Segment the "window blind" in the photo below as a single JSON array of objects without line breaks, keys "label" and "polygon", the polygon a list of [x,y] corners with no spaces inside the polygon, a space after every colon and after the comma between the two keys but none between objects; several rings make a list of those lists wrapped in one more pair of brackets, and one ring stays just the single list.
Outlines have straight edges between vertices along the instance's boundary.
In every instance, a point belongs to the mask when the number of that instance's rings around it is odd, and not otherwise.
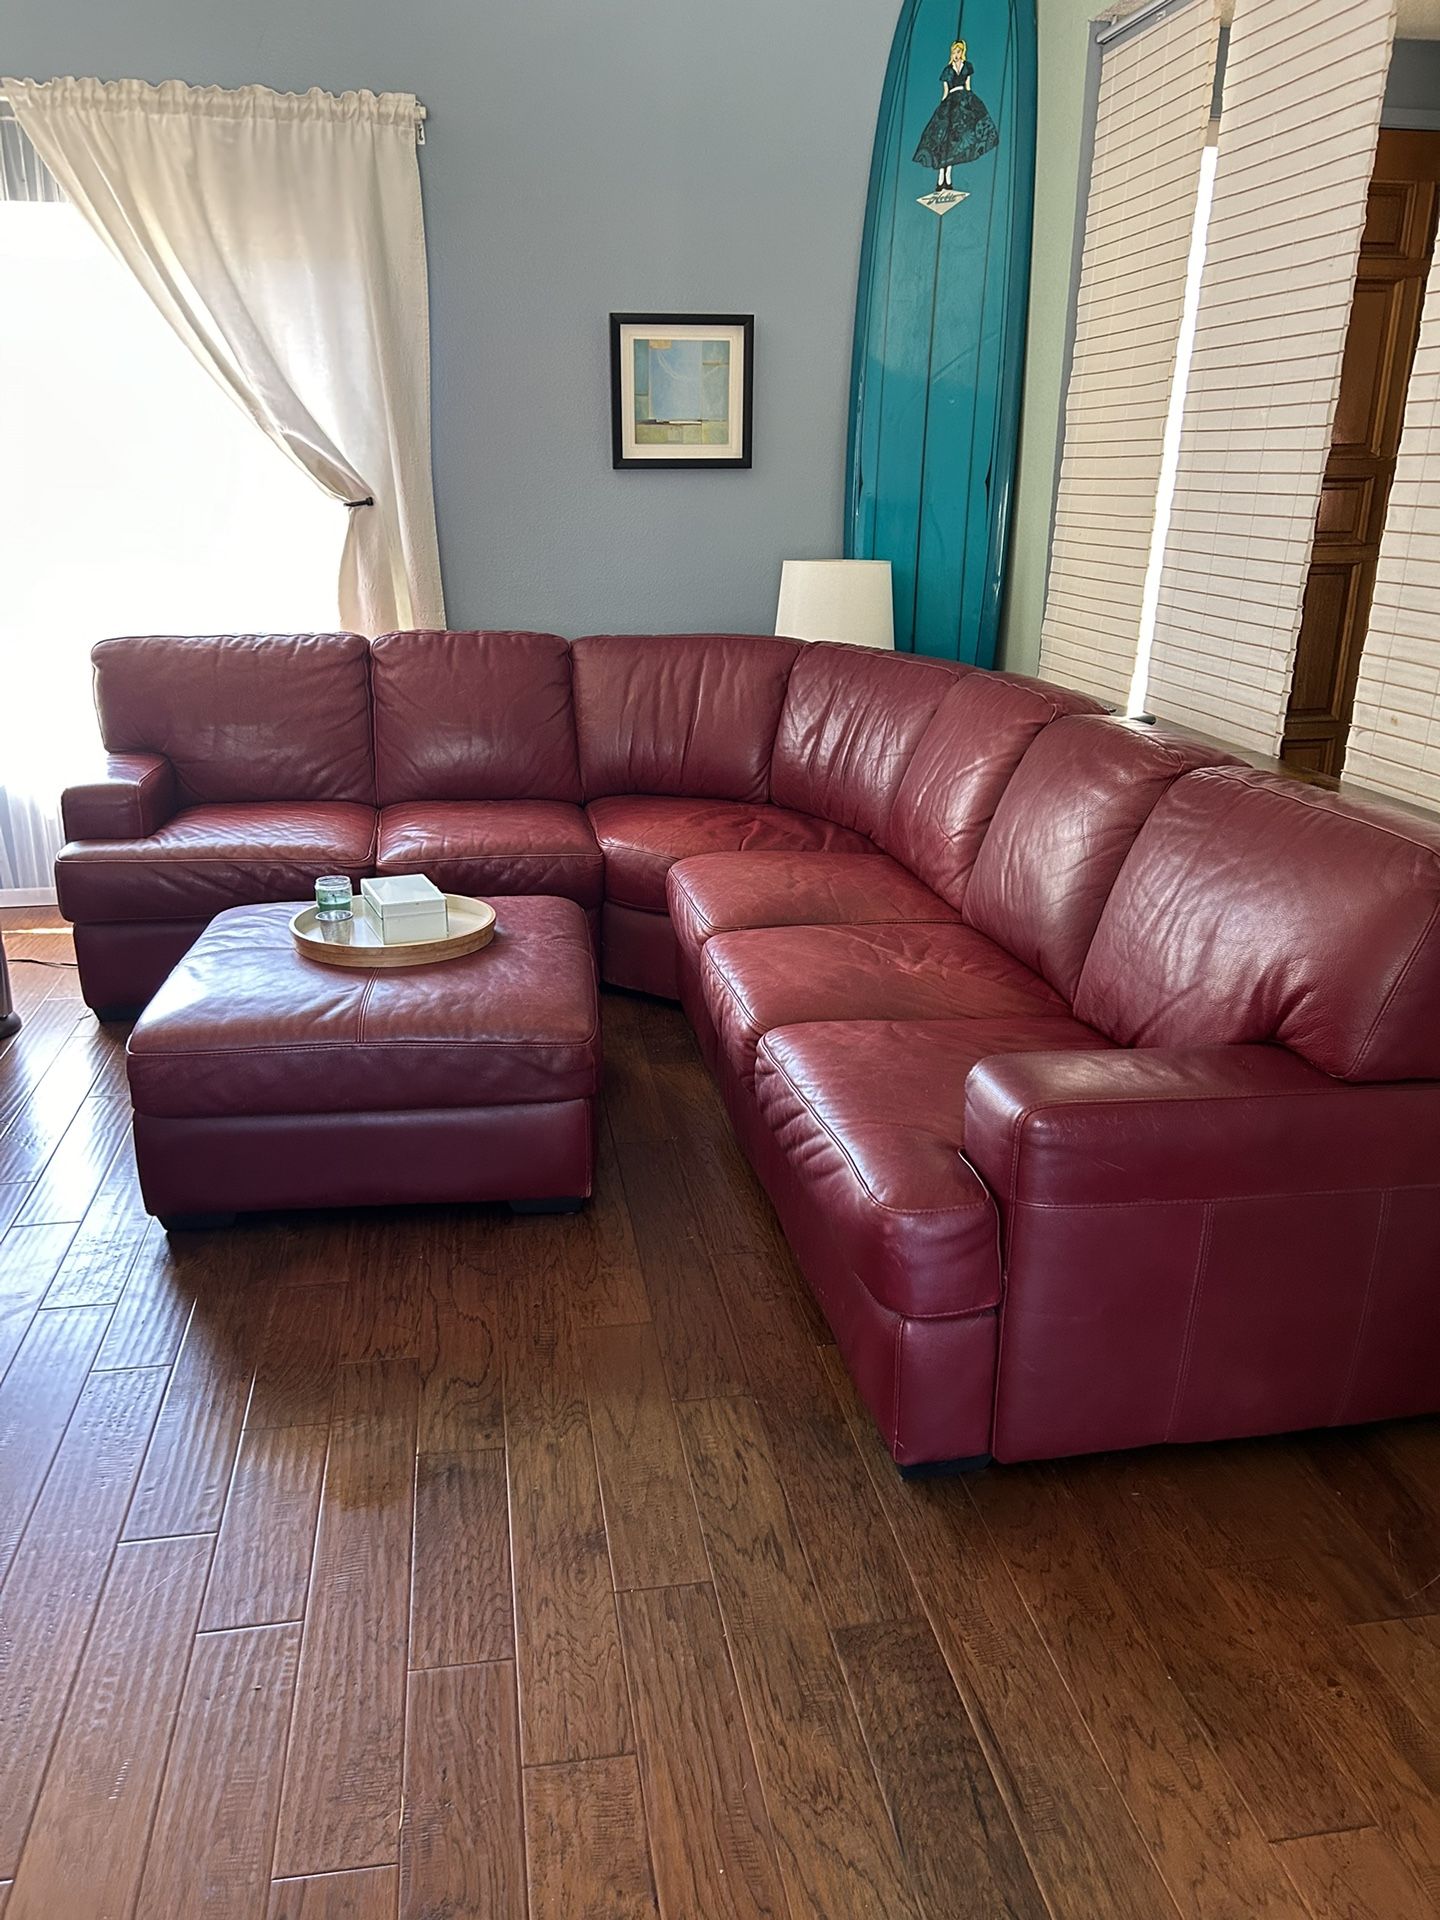
[{"label": "window blind", "polygon": [[1440,803],[1440,463],[1440,255],[1438,251],[1427,289],[1395,475],[1380,552],[1370,623],[1362,655],[1345,770],[1345,778],[1409,801]]},{"label": "window blind", "polygon": [[1238,0],[1227,64],[1215,186],[1169,532],[1161,573],[1147,704],[1153,711],[1262,752],[1275,752],[1280,739],[1335,405],[1394,23],[1394,0]]},{"label": "window blind", "polygon": [[1103,53],[1047,597],[1042,633],[1041,672],[1124,706],[1134,666],[1203,150],[1211,107],[1220,30],[1216,0],[1195,0]]}]

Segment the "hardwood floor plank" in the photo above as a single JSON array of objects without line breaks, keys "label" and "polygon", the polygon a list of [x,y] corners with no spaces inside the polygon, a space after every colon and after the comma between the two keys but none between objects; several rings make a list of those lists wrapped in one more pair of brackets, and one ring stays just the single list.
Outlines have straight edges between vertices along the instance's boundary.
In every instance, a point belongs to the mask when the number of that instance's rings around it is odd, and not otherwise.
[{"label": "hardwood floor plank", "polygon": [[401,1832],[399,1920],[438,1920],[439,1916],[483,1915],[484,1920],[526,1920],[526,1901],[517,1708],[513,1665],[507,1662],[414,1673],[410,1683],[405,1764],[405,1813]]},{"label": "hardwood floor plank", "polygon": [[[257,1349],[269,1298],[235,1276],[228,1286],[200,1291],[186,1331],[127,1523],[125,1538],[142,1539],[218,1530],[250,1394]],[[234,1258],[234,1249],[219,1249],[217,1260]]]},{"label": "hardwood floor plank", "polygon": [[418,1362],[423,1342],[430,1274],[434,1264],[433,1232],[427,1220],[418,1220],[408,1209],[387,1209],[361,1211],[344,1221],[345,1247],[341,1266],[347,1277],[338,1342],[338,1359],[346,1365],[392,1359]]},{"label": "hardwood floor plank", "polygon": [[602,1115],[597,1137],[597,1167],[592,1198],[579,1213],[566,1217],[513,1218],[500,1224],[497,1249],[502,1326],[507,1328],[520,1313],[526,1323],[554,1324],[557,1316],[575,1327],[636,1324],[652,1317],[615,1149]]},{"label": "hardwood floor plank", "polygon": [[0,1875],[11,1878],[92,1620],[163,1390],[164,1378],[158,1371],[92,1375],[82,1392],[0,1592],[0,1863]]},{"label": "hardwood floor plank", "polygon": [[113,1163],[78,1227],[46,1299],[46,1307],[114,1303],[123,1298],[134,1263],[158,1226],[145,1212],[139,1197],[128,1131],[120,1143]]},{"label": "hardwood floor plank", "polygon": [[7,1569],[84,1386],[109,1317],[108,1307],[38,1311],[0,1387],[0,1579]]},{"label": "hardwood floor plank", "polygon": [[398,1869],[389,1866],[272,1882],[267,1920],[394,1920],[398,1891]]},{"label": "hardwood floor plank", "polygon": [[470,1665],[513,1658],[514,1644],[507,1477],[503,1450],[420,1455],[417,1474],[409,1665],[416,1668]]},{"label": "hardwood floor plank", "polygon": [[144,1920],[263,1920],[269,1899],[269,1860],[280,1790],[286,1726],[295,1685],[300,1628],[285,1624],[198,1637],[181,1703],[135,1918]]},{"label": "hardwood floor plank", "polygon": [[340,1368],[279,1824],[274,1876],[284,1878],[395,1862],[401,1798],[418,1376],[413,1361],[377,1361]]},{"label": "hardwood floor plank", "polygon": [[1062,1482],[1094,1553],[1123,1588],[1169,1672],[1205,1728],[1218,1756],[1269,1840],[1368,1824],[1371,1815],[1346,1766],[1350,1744],[1336,1729],[1333,1652],[1344,1630],[1317,1617],[1296,1633],[1294,1592],[1277,1592],[1251,1577],[1204,1568],[1191,1549],[1182,1518],[1166,1499],[1148,1455],[1067,1462]]},{"label": "hardwood floor plank", "polygon": [[[21,1032],[0,1057],[0,1168],[0,1180],[30,1182],[93,1084],[105,1051],[96,1030],[78,1028],[74,1010],[56,1002],[27,1008]],[[39,1106],[26,1125],[21,1118],[38,1100]]]},{"label": "hardwood floor plank", "polygon": [[616,1589],[669,1586],[709,1580],[709,1567],[655,1328],[646,1326],[590,1329],[579,1338],[604,1507],[604,1521]]},{"label": "hardwood floor plank", "polygon": [[815,1368],[824,1402],[812,1405],[799,1368],[789,1404],[768,1395],[758,1402],[767,1440],[810,1563],[825,1614],[832,1627],[913,1620],[920,1604],[895,1540],[815,1348],[809,1362]]},{"label": "hardwood floor plank", "polygon": [[966,1485],[1181,1912],[1205,1920],[1304,1919],[1302,1905],[1276,1863],[1256,1820],[1220,1763],[1204,1728],[1180,1692],[1117,1581],[1094,1552],[1080,1511],[1056,1470],[1042,1466],[974,1476]]},{"label": "hardwood floor plank", "polygon": [[529,1332],[505,1330],[505,1387],[522,1750],[526,1766],[604,1757],[633,1749],[594,1446],[574,1345],[569,1333],[534,1324]]},{"label": "hardwood floor plank", "polygon": [[658,1913],[645,1836],[645,1819],[635,1759],[624,1756],[526,1770],[524,1777],[524,1813],[529,1882],[529,1920],[654,1920]]},{"label": "hardwood floor plank", "polygon": [[23,1182],[0,1182],[0,1235],[9,1228],[18,1213],[28,1191],[28,1185]]},{"label": "hardwood floor plank", "polygon": [[637,1754],[661,1914],[668,1920],[694,1914],[717,1920],[784,1920],[789,1910],[780,1885],[773,1840],[714,1593],[707,1585],[623,1593],[618,1604],[637,1735]]},{"label": "hardwood floor plank", "polygon": [[925,1605],[927,1616],[1055,1920],[1172,1920],[1177,1909],[1079,1714],[997,1551],[958,1480],[902,1481],[836,1355],[826,1354],[839,1397]]},{"label": "hardwood floor plank", "polygon": [[670,1142],[673,1133],[662,1108],[644,1042],[653,1007],[615,993],[602,995],[601,1009],[605,1070],[602,1103],[616,1144],[661,1144]]},{"label": "hardwood floor plank", "polygon": [[1353,1630],[1357,1639],[1421,1719],[1440,1729],[1440,1622],[1434,1615],[1401,1621],[1372,1623]]},{"label": "hardwood floor plank", "polygon": [[1383,1428],[1309,1435],[1299,1443],[1314,1472],[1374,1547],[1376,1556],[1391,1571],[1403,1609],[1440,1610],[1440,1500],[1433,1481],[1434,1470],[1440,1470],[1440,1451],[1434,1455],[1428,1493],[1409,1479]]},{"label": "hardwood floor plank", "polygon": [[[0,1179],[37,1181],[80,1114],[107,1063],[109,1048],[99,1031],[80,1028],[71,1035],[0,1134]],[[82,1135],[98,1115],[98,1106],[87,1115],[81,1126]],[[111,1101],[101,1101],[114,1120],[118,1110]],[[83,1206],[68,1216],[78,1222],[84,1210]]]},{"label": "hardwood floor plank", "polygon": [[60,1003],[44,1001],[45,975],[39,968],[27,969],[23,978],[19,968],[12,967],[11,978],[13,1000],[24,1021],[19,1032],[0,1043],[0,1130],[10,1122],[27,1094],[72,1036],[78,1023],[74,1010]]},{"label": "hardwood floor plank", "polygon": [[468,1216],[460,1216],[445,1225],[442,1257],[429,1276],[430,1306],[434,1335],[433,1351],[421,1356],[420,1452],[452,1453],[501,1447],[505,1442],[502,1369],[495,1297],[493,1236]]},{"label": "hardwood floor plank", "polygon": [[168,1747],[189,1663],[210,1554],[209,1540],[190,1539],[121,1545],[116,1553],[19,1864],[9,1912],[18,1920],[105,1920],[130,1913],[141,1880]]},{"label": "hardwood floor plank", "polygon": [[923,1622],[845,1628],[834,1637],[914,1890],[927,1920],[1046,1920],[1050,1913],[935,1637]]},{"label": "hardwood floor plank", "polygon": [[1394,1571],[1308,1465],[1297,1440],[1284,1438],[1227,1443],[1204,1449],[1169,1449],[1162,1468],[1177,1501],[1187,1506],[1204,1540],[1202,1558],[1219,1566],[1276,1565],[1281,1557],[1276,1542],[1284,1541],[1283,1556],[1295,1565],[1299,1590],[1319,1593],[1334,1620],[1351,1624],[1430,1611],[1429,1605],[1412,1597],[1408,1580]]},{"label": "hardwood floor plank", "polygon": [[63,1260],[74,1233],[73,1224],[61,1223],[9,1229],[0,1239],[0,1380],[9,1368]]},{"label": "hardwood floor plank", "polygon": [[634,1232],[656,1336],[676,1400],[723,1396],[746,1391],[746,1373],[713,1268],[685,1200],[685,1191],[676,1148],[651,1146],[628,1159],[620,1155],[625,1198]]},{"label": "hardwood floor plank", "polygon": [[159,1223],[153,1221],[127,1273],[126,1282],[95,1363],[97,1369],[172,1365],[183,1340],[194,1305],[195,1288],[186,1264],[176,1256]]},{"label": "hardwood floor plank", "polygon": [[213,1631],[298,1620],[304,1616],[329,1439],[328,1425],[249,1430],[242,1436],[233,1482],[225,1505],[201,1621],[203,1630]]},{"label": "hardwood floor plank", "polygon": [[890,1821],[753,1403],[729,1399],[684,1403],[680,1418],[719,1600],[772,1823],[783,1881],[794,1920],[851,1920],[851,1916],[890,1920],[918,1915]]},{"label": "hardwood floor plank", "polygon": [[1301,1892],[1312,1920],[1433,1920],[1437,1910],[1434,1899],[1412,1875],[1383,1834],[1372,1827],[1303,1837],[1279,1843],[1275,1850],[1284,1868]]},{"label": "hardwood floor plank", "polygon": [[[128,1112],[114,1103],[92,1095],[31,1193],[20,1218],[27,1222],[75,1219],[80,1223],[45,1304],[52,1306],[97,1304],[118,1299],[129,1265],[151,1224],[139,1191]],[[91,1109],[99,1116],[88,1135],[76,1131]],[[92,1190],[87,1205],[78,1205],[87,1188]]]},{"label": "hardwood floor plank", "polygon": [[335,1387],[343,1297],[342,1286],[291,1285],[278,1287],[257,1359],[253,1389],[244,1422],[248,1428],[311,1427],[329,1422]]}]

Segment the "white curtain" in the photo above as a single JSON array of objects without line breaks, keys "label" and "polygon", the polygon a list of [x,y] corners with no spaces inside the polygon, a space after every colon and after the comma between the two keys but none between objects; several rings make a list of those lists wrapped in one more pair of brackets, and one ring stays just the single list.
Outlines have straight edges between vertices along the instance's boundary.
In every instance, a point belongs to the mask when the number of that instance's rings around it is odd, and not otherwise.
[{"label": "white curtain", "polygon": [[188,348],[255,421],[327,494],[351,507],[338,592],[341,621],[361,633],[444,624],[430,463],[428,316],[425,249],[415,138],[418,104],[411,94],[279,94],[258,86],[239,89],[66,78],[43,83],[4,79],[17,121],[69,198],[135,276]]}]

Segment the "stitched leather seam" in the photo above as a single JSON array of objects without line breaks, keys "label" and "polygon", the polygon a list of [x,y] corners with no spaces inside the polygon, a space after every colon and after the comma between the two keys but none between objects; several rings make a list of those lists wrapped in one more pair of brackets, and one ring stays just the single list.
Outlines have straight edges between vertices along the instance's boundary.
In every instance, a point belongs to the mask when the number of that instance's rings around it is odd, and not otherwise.
[{"label": "stitched leather seam", "polygon": [[206,1048],[163,1049],[131,1048],[132,1056],[145,1060],[198,1060],[243,1057],[268,1057],[299,1053],[310,1054],[325,1051],[352,1057],[359,1047],[370,1051],[391,1052],[400,1049],[448,1049],[462,1053],[477,1049],[492,1048],[557,1049],[589,1046],[598,1036],[598,1026],[582,1039],[547,1039],[518,1035],[506,1039],[440,1040],[382,1036],[368,1040],[278,1042],[273,1044],[221,1044]]},{"label": "stitched leather seam", "polygon": [[482,862],[492,859],[523,860],[542,860],[548,863],[567,861],[584,861],[593,863],[602,851],[598,848],[582,851],[548,850],[541,848],[520,849],[502,848],[488,848],[471,851],[435,849],[410,854],[402,850],[398,852],[393,848],[388,851],[387,858],[410,858],[457,863]]},{"label": "stitched leather seam", "polygon": [[892,1368],[893,1374],[891,1429],[895,1436],[897,1448],[900,1444],[902,1341],[905,1316],[897,1313],[893,1342]]},{"label": "stitched leather seam", "polygon": [[1332,1425],[1342,1424],[1353,1393],[1371,1313],[1375,1281],[1387,1232],[1391,1195],[1390,1189],[1382,1192],[1378,1211],[1374,1244],[1352,1350],[1343,1386],[1331,1421]]},{"label": "stitched leather seam", "polygon": [[293,862],[318,865],[336,856],[322,850],[299,850],[292,855],[282,851],[270,852],[258,857],[239,853],[224,855],[191,854],[179,848],[172,853],[163,849],[156,855],[152,850],[139,859],[110,856],[73,856],[81,864],[97,868],[110,863],[121,868],[136,864],[154,865],[158,861],[172,860],[177,865],[185,864],[194,866],[277,865]]},{"label": "stitched leather seam", "polygon": [[1061,1213],[1118,1210],[1148,1207],[1192,1207],[1209,1199],[1225,1204],[1267,1200],[1304,1199],[1322,1193],[1327,1196],[1352,1197],[1390,1192],[1401,1193],[1440,1193],[1440,1184],[1432,1183],[1405,1185],[1390,1182],[1383,1186],[1303,1188],[1294,1187],[1235,1195],[1164,1198],[1159,1197],[1108,1201],[1061,1201],[1013,1200],[1013,1206],[1037,1212]]},{"label": "stitched leather seam", "polygon": [[720,972],[717,965],[709,960],[709,946],[702,950],[702,970],[708,969],[709,973],[715,977],[727,996],[738,1010],[747,1025],[757,1033],[757,1042],[764,1039],[755,1016],[750,1008],[741,998],[730,982],[729,978]]},{"label": "stitched leather seam", "polygon": [[[784,1081],[800,1104],[829,1139],[849,1167],[857,1184],[876,1209],[897,1218],[921,1217],[984,1212],[992,1205],[987,1189],[981,1201],[971,1201],[948,1207],[894,1207],[880,1199],[863,1175],[847,1148],[808,1098],[770,1052],[765,1050],[763,1040],[760,1049],[771,1071]],[[966,1166],[970,1164],[957,1146],[953,1152]]]},{"label": "stitched leather seam", "polygon": [[[1121,1107],[1171,1109],[1208,1104],[1221,1104],[1320,1096],[1341,1097],[1354,1091],[1345,1084],[1327,1086],[1185,1095],[1179,1098],[1129,1097],[1122,1095],[1110,1100],[1089,1098],[1072,1102],[1061,1099],[1043,1100],[1021,1109],[1012,1123],[1011,1169],[1008,1196],[1012,1203],[1018,1203],[1018,1166],[1024,1126],[1037,1114],[1050,1112],[1081,1113],[1105,1113]],[[1127,1050],[1114,1049],[1117,1054]]]},{"label": "stitched leather seam", "polygon": [[374,992],[378,975],[372,975],[366,980],[357,1012],[356,1045],[367,1046],[371,1044],[366,1038],[365,1027],[366,1014]]},{"label": "stitched leather seam", "polygon": [[1195,1335],[1208,1267],[1208,1262],[1213,1230],[1214,1204],[1207,1201],[1205,1207],[1183,1343],[1173,1399],[1164,1438],[1170,1441],[1178,1420],[1191,1365]]}]

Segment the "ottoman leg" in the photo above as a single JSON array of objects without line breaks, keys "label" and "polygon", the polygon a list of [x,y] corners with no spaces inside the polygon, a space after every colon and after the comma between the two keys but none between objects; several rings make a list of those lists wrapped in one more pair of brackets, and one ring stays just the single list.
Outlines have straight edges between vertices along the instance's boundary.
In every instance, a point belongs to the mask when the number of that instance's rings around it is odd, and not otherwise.
[{"label": "ottoman leg", "polygon": [[566,1215],[579,1212],[585,1204],[584,1197],[565,1197],[550,1199],[528,1200],[512,1200],[508,1203],[513,1214],[520,1215]]},{"label": "ottoman leg", "polygon": [[237,1215],[233,1212],[182,1214],[161,1216],[160,1223],[165,1233],[209,1231],[228,1229],[235,1225]]}]

